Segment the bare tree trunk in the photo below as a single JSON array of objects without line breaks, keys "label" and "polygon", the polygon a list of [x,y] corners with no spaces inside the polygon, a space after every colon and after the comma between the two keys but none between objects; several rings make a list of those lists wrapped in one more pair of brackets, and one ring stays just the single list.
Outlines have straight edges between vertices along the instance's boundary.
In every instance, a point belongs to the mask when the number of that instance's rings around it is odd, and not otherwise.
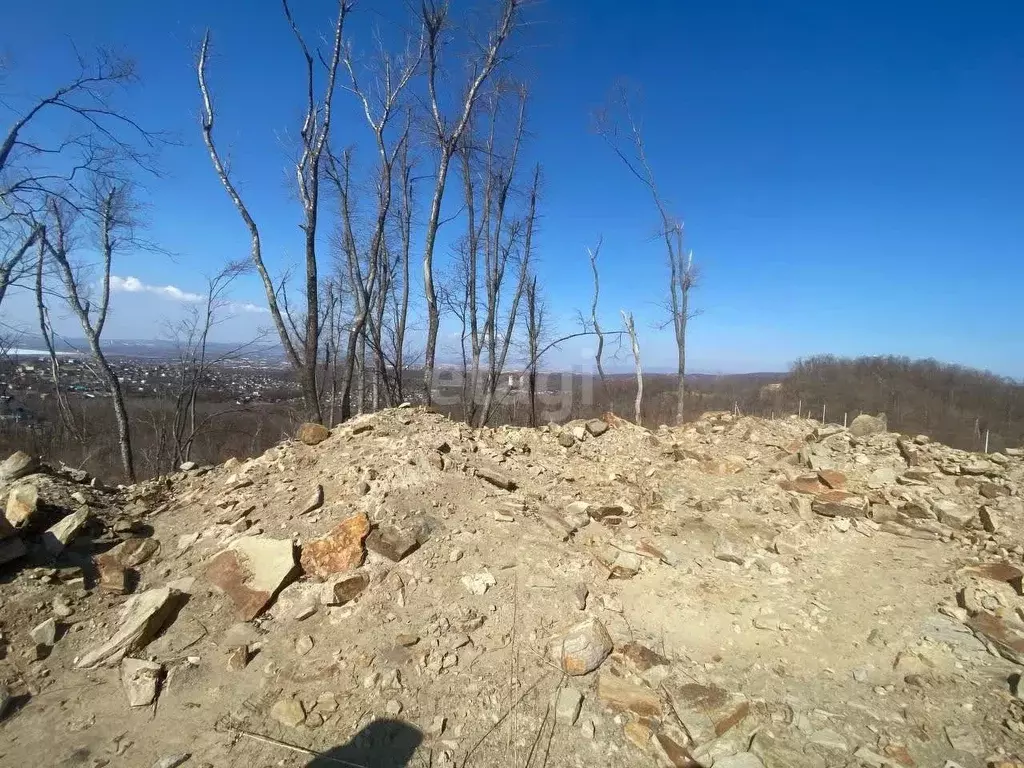
[{"label": "bare tree trunk", "polygon": [[35,293],[40,333],[47,351],[50,365],[50,374],[54,390],[54,395],[63,426],[76,440],[81,438],[80,431],[74,420],[74,416],[60,382],[59,361],[53,341],[52,327],[50,322],[48,309],[45,304],[43,289],[44,281],[45,239],[40,228],[38,242],[38,253],[36,267]]},{"label": "bare tree trunk", "polygon": [[528,380],[528,395],[530,427],[537,427],[536,397],[537,375],[539,360],[541,339],[544,331],[546,313],[538,289],[536,275],[529,282],[526,289],[527,309],[527,316],[528,362],[527,366]]},{"label": "bare tree trunk", "polygon": [[588,253],[592,271],[594,288],[591,309],[591,324],[597,340],[597,346],[595,354],[595,361],[604,400],[608,411],[614,411],[603,366],[603,354],[605,341],[604,334],[600,326],[598,318],[599,286],[599,274],[597,266],[597,260],[602,243],[602,238],[599,238],[596,246],[592,249],[588,247]]},{"label": "bare tree trunk", "polygon": [[642,426],[643,375],[641,363],[640,348],[637,334],[635,328],[633,314],[622,310],[621,313],[626,331],[630,338],[635,367],[637,383],[637,391],[634,408],[634,419],[636,424]]},{"label": "bare tree trunk", "polygon": [[365,332],[359,336],[358,345],[358,354],[357,359],[358,375],[356,396],[357,400],[356,411],[357,415],[363,415],[366,400],[367,378],[366,349],[366,339]]}]

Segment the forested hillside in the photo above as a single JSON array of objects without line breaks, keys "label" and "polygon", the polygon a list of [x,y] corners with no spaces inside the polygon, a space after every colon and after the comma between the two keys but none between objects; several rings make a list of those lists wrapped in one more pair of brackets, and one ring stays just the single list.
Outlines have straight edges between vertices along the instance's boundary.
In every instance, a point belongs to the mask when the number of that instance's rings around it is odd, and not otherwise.
[{"label": "forested hillside", "polygon": [[796,361],[784,382],[780,393],[788,404],[795,399],[801,403],[805,414],[820,415],[822,404],[826,405],[828,421],[842,420],[844,412],[851,418],[858,413],[886,413],[890,429],[910,433],[923,433],[947,444],[969,450],[983,448],[986,432],[990,433],[990,450],[998,450],[1007,445],[1019,446],[1024,438],[1024,384],[987,372],[930,360],[913,360],[903,357],[866,357],[851,359],[822,355]]}]

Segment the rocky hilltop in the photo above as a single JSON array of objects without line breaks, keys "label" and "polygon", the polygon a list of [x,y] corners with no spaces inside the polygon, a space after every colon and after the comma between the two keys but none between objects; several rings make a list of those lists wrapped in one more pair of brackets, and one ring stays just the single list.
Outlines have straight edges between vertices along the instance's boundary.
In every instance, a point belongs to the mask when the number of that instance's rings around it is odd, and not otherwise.
[{"label": "rocky hilltop", "polygon": [[0,581],[0,765],[172,768],[176,766],[645,766],[737,768],[907,767],[1024,768],[1024,687],[1018,688],[1024,656],[1022,451],[980,456],[885,430],[885,421],[862,415],[847,428],[794,419],[772,421],[710,413],[686,428],[646,430],[613,417],[557,427],[474,430],[419,408],[398,408],[359,418],[330,431],[312,424],[258,458],[211,467],[185,465],[178,474],[131,487],[109,488],[84,474],[16,454],[0,465]]}]

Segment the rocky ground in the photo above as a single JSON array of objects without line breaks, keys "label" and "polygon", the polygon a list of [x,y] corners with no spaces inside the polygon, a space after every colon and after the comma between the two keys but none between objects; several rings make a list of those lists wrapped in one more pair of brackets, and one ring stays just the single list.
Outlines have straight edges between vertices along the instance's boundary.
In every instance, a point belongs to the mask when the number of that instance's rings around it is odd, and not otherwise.
[{"label": "rocky ground", "polygon": [[722,768],[1024,767],[1024,686],[1018,689],[1024,646],[1022,582],[1024,458],[1019,450],[984,456],[885,431],[884,421],[860,416],[848,429],[795,419],[768,421],[711,413],[687,428],[647,431],[615,418],[548,428],[473,430],[421,409],[403,407],[360,418],[331,431],[311,425],[259,458],[199,468],[129,488],[110,489],[79,472],[49,468],[20,453],[0,465],[0,493],[7,503],[0,534],[0,764],[44,766],[511,766],[698,766]]}]

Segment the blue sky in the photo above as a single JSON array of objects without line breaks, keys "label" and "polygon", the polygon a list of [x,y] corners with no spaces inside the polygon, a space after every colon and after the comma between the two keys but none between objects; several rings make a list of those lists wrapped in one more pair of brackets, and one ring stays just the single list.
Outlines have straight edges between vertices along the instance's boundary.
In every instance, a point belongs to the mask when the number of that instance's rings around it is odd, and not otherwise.
[{"label": "blue sky", "polygon": [[[957,362],[1023,378],[1024,358],[1020,295],[1024,281],[1024,6],[1016,2],[739,1],[647,2],[628,7],[608,0],[548,0],[531,8],[516,70],[532,85],[529,158],[544,165],[539,280],[562,327],[571,330],[576,309],[589,305],[590,280],[585,248],[601,235],[604,324],[616,324],[621,307],[636,312],[647,367],[669,369],[675,364],[671,330],[657,330],[667,273],[649,198],[589,128],[591,111],[623,76],[642,88],[647,145],[664,193],[683,219],[703,280],[692,301],[703,313],[691,323],[690,368],[710,372],[780,370],[803,354],[903,354]],[[175,256],[127,256],[113,271],[151,286],[173,286],[185,294],[203,291],[203,276],[224,260],[247,255],[247,235],[211,169],[198,130],[193,52],[205,28],[212,29],[215,51],[210,74],[218,103],[219,137],[263,232],[268,261],[278,270],[296,262],[301,248],[298,213],[289,184],[287,135],[296,131],[301,111],[302,63],[277,2],[209,2],[144,3],[110,0],[87,3],[53,0],[8,7],[0,47],[13,66],[5,92],[24,96],[46,92],[66,75],[72,38],[83,51],[97,45],[117,46],[137,59],[144,82],[130,100],[141,123],[176,134],[182,143],[163,152],[163,178],[147,180],[152,237]],[[183,306],[173,292],[118,292],[107,334],[112,338],[153,337]],[[370,51],[374,27],[392,41],[396,25],[409,24],[403,0],[359,1],[347,30],[357,53]],[[297,17],[309,34],[328,29],[335,5],[329,0],[295,0]],[[352,112],[352,96],[340,90],[339,137],[368,147],[368,134]],[[241,310],[219,333],[240,338],[266,318]],[[13,296],[0,311],[8,324],[32,316],[26,297]],[[252,280],[234,291],[238,305],[262,303],[261,288]],[[582,363],[586,350],[566,345],[553,364]]]}]

